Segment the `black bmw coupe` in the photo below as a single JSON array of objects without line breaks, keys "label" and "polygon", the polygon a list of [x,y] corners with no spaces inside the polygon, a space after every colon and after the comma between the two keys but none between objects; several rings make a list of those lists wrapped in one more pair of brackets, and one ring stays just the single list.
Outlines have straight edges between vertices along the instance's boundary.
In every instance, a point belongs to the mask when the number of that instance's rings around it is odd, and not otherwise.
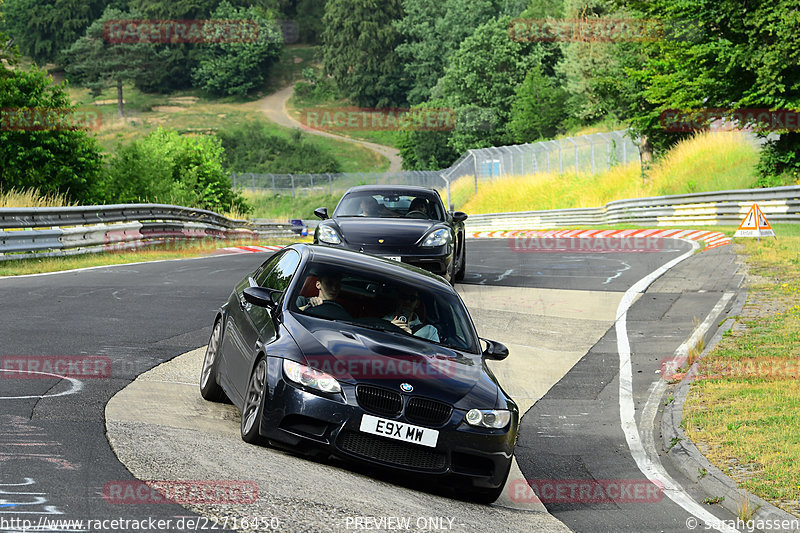
[{"label": "black bmw coupe", "polygon": [[452,283],[464,279],[466,266],[465,233],[464,221],[468,218],[464,212],[447,212],[437,190],[413,186],[386,186],[377,185],[351,187],[343,196],[330,217],[325,206],[314,211],[315,215],[322,219],[314,234],[314,243],[346,248],[381,256],[417,266],[443,276]]},{"label": "black bmw coupe", "polygon": [[343,249],[297,243],[276,253],[236,286],[216,317],[202,368],[200,391],[205,400],[222,401],[227,396],[241,412],[241,436],[248,443],[271,443],[310,452],[331,454],[351,460],[428,476],[460,489],[465,497],[479,501],[494,501],[502,491],[510,468],[518,430],[519,410],[487,367],[485,359],[503,360],[509,351],[500,343],[479,338],[466,308],[453,288],[428,272],[409,265]]}]

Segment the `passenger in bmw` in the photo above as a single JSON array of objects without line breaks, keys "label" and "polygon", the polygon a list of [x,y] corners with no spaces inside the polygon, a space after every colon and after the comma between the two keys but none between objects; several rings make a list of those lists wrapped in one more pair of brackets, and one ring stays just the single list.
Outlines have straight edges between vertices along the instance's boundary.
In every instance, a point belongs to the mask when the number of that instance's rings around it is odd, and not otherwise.
[{"label": "passenger in bmw", "polygon": [[424,324],[420,319],[417,313],[418,308],[422,303],[416,291],[404,291],[399,293],[394,314],[385,315],[383,319],[389,321],[396,326],[415,336],[438,342],[440,340],[437,328],[431,324]]},{"label": "passenger in bmw", "polygon": [[[334,274],[322,274],[316,282],[316,288],[320,291],[318,296],[307,297],[302,295],[297,297],[296,302],[297,307],[302,311],[307,311],[313,308],[320,308],[311,313],[328,318],[339,318],[350,319],[349,315],[345,309],[340,304],[335,301],[339,295],[341,288],[341,277]],[[348,316],[339,316],[343,313]]]}]

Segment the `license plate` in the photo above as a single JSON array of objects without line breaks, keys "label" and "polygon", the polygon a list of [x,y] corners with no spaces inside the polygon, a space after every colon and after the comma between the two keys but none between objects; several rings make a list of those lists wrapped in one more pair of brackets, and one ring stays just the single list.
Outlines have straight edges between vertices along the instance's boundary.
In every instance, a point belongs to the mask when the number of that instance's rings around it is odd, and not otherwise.
[{"label": "license plate", "polygon": [[401,256],[384,256],[385,259],[401,262]]},{"label": "license plate", "polygon": [[364,414],[361,421],[360,430],[363,432],[430,447],[435,447],[437,443],[439,431],[390,420],[388,420]]}]

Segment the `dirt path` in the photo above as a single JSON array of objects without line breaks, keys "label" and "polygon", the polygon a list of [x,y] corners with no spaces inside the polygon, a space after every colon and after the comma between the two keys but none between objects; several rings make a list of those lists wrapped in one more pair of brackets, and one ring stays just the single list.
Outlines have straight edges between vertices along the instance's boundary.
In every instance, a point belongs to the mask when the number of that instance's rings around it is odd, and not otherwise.
[{"label": "dirt path", "polygon": [[334,134],[310,128],[291,117],[287,112],[286,105],[294,90],[294,85],[290,85],[255,102],[270,120],[282,126],[293,128],[299,128],[310,134],[324,136],[351,143],[358,144],[389,159],[390,163],[389,172],[398,172],[402,170],[402,160],[397,149],[390,147]]}]

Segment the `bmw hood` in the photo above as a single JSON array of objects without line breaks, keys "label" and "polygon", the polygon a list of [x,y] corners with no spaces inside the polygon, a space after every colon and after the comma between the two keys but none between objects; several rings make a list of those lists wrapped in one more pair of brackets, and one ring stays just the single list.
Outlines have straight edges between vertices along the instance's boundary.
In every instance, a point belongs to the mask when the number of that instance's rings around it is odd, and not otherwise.
[{"label": "bmw hood", "polygon": [[379,331],[311,317],[295,315],[297,330],[292,334],[304,357],[303,364],[332,376],[341,382],[353,384],[369,384],[401,392],[437,399],[451,404],[458,408],[492,408],[497,405],[498,387],[482,368],[482,356],[475,354],[466,354],[410,336]]},{"label": "bmw hood", "polygon": [[[410,246],[417,243],[436,226],[447,227],[436,221],[428,220],[393,218],[389,219],[355,217],[351,218],[335,218],[334,223],[343,239],[350,245],[375,245],[379,244],[392,247]],[[379,243],[379,239],[383,239],[385,242]]]}]

